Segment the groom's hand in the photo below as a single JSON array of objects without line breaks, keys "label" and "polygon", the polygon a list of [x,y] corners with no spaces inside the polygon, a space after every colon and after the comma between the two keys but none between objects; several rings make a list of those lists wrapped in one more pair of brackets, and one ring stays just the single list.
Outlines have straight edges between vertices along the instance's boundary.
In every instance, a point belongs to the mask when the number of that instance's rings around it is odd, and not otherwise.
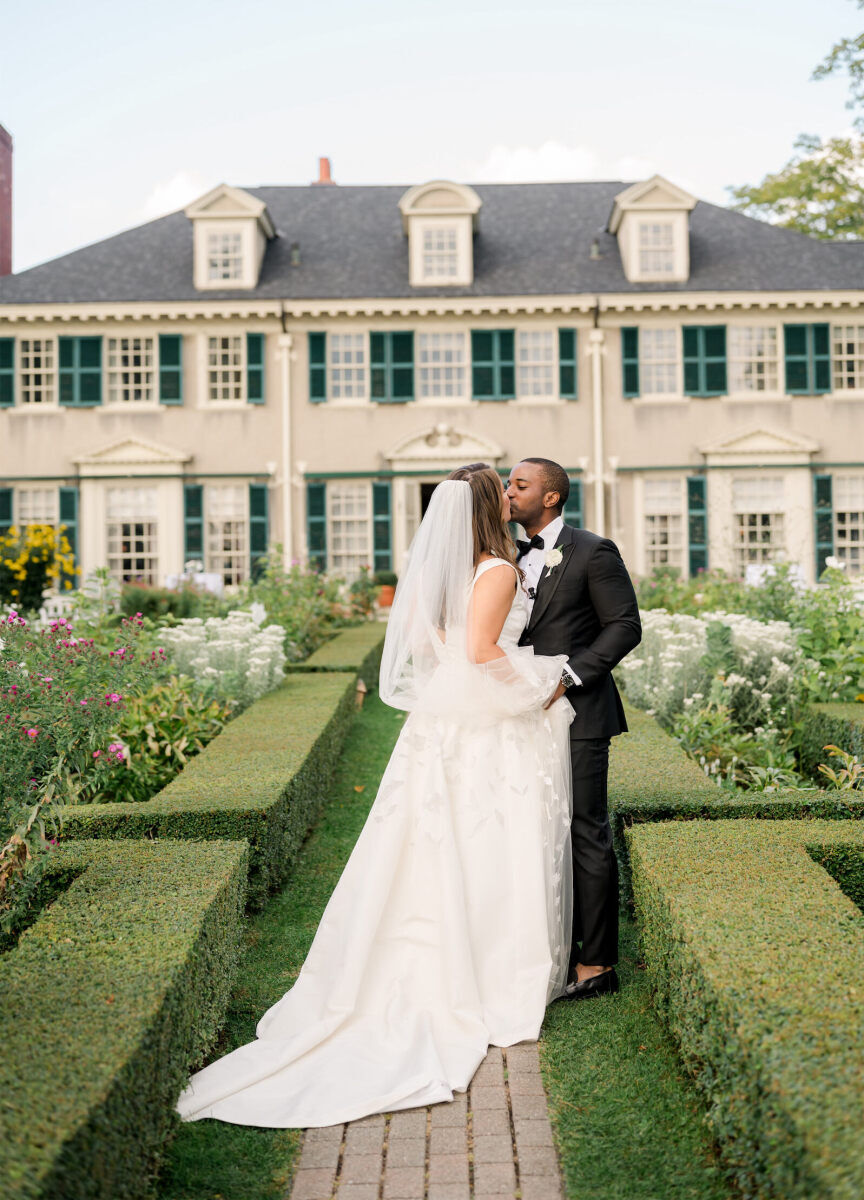
[{"label": "groom's hand", "polygon": [[560,682],[555,691],[550,699],[543,708],[547,709],[565,694],[565,686]]}]

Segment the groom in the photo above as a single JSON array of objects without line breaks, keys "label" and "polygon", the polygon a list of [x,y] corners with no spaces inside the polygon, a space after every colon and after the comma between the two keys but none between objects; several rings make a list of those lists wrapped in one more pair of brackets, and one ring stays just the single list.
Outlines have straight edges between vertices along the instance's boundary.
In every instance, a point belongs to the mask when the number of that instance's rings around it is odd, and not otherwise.
[{"label": "groom", "polygon": [[641,626],[636,597],[628,572],[614,543],[593,533],[566,525],[561,514],[569,494],[569,477],[560,465],[544,458],[526,458],[513,467],[507,486],[512,519],[523,526],[530,540],[516,542],[532,611],[520,641],[544,655],[567,653],[568,662],[551,703],[565,693],[576,712],[570,730],[573,791],[572,844],[574,876],[574,919],[569,978],[564,994],[568,999],[584,999],[618,991],[618,873],[607,809],[607,775],[610,738],[627,730],[623,707],[610,671],[641,639]]}]

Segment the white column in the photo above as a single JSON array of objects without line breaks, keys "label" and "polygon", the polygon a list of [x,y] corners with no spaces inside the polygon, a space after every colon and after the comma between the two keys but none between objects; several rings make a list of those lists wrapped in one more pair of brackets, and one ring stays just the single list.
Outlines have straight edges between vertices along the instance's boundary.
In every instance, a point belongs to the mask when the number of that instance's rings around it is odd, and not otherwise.
[{"label": "white column", "polygon": [[593,528],[601,537],[606,535],[605,493],[604,480],[604,442],[602,376],[602,366],[601,357],[604,351],[605,334],[603,330],[596,328],[589,332],[589,351],[591,355],[592,377],[593,450],[594,500],[594,513]]},{"label": "white column", "polygon": [[291,351],[293,340],[291,334],[283,333],[278,339],[281,374],[281,472],[282,494],[283,558],[285,568],[289,569],[293,554],[293,502],[292,443],[291,412]]}]

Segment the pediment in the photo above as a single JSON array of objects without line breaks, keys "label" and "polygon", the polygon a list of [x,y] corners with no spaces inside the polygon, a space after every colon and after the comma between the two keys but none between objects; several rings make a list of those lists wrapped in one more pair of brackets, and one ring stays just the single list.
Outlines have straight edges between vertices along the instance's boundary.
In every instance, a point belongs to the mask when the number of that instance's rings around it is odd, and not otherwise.
[{"label": "pediment", "polygon": [[481,207],[482,202],[474,189],[467,185],[444,180],[434,180],[411,188],[399,199],[399,207],[402,214],[403,226],[407,230],[408,219],[412,216],[429,214],[470,216],[474,220]]},{"label": "pediment", "polygon": [[225,184],[221,184],[190,204],[184,210],[186,216],[192,220],[203,218],[210,218],[223,220],[240,219],[254,219],[260,223],[268,237],[274,236],[275,231],[265,203],[248,192]]},{"label": "pediment", "polygon": [[614,198],[612,212],[609,223],[609,231],[615,234],[625,212],[631,211],[674,212],[689,212],[696,206],[697,198],[660,175],[656,175],[648,180],[631,185]]},{"label": "pediment", "polygon": [[180,468],[191,460],[192,454],[166,445],[135,437],[130,437],[111,442],[96,450],[71,460],[80,467],[169,467]]},{"label": "pediment", "polygon": [[451,470],[458,466],[474,462],[487,462],[493,465],[503,456],[504,451],[498,444],[479,435],[460,430],[446,423],[439,423],[427,429],[412,434],[398,442],[385,456],[395,469],[421,469],[425,467]]},{"label": "pediment", "polygon": [[734,460],[738,461],[774,459],[798,460],[807,459],[821,448],[814,440],[791,431],[759,426],[746,429],[699,448],[706,458]]}]

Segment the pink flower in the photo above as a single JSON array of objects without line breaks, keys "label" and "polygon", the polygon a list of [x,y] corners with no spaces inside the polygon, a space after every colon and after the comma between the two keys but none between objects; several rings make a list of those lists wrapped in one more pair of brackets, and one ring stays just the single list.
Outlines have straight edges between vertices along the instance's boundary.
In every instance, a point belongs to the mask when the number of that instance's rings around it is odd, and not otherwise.
[{"label": "pink flower", "polygon": [[96,750],[94,751],[93,752],[92,757],[97,758],[100,756],[101,752],[102,751]]},{"label": "pink flower", "polygon": [[116,693],[106,694],[106,699],[110,703],[117,703],[121,700],[121,696]]},{"label": "pink flower", "polygon": [[82,706],[86,706],[88,702],[85,698],[78,703]]},{"label": "pink flower", "polygon": [[27,734],[32,740],[37,736],[38,732],[37,728],[29,728],[27,730]]}]

